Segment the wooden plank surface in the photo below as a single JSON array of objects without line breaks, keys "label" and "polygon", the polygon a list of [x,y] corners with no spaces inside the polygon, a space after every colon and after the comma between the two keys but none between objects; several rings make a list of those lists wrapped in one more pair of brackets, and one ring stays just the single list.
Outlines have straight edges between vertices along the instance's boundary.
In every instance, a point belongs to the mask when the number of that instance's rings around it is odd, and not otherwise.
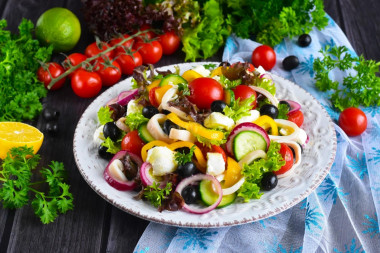
[{"label": "wooden plank surface", "polygon": [[[80,175],[75,164],[72,149],[72,140],[75,128],[80,116],[93,99],[82,99],[74,95],[69,84],[67,82],[65,87],[58,92],[50,92],[44,103],[59,110],[61,114],[59,124],[61,133],[55,137],[47,135],[40,152],[42,156],[41,164],[46,165],[52,160],[63,161],[69,173],[69,182],[75,198],[75,210],[59,217],[56,222],[49,225],[42,225],[32,212],[31,208],[26,208],[16,211],[8,211],[0,208],[0,252],[105,252],[132,252],[138,240],[149,222],[140,219],[121,211],[107,203],[90,188]],[[363,1],[359,0],[325,0],[325,11],[341,26],[352,44],[359,54],[363,53],[366,57],[380,61],[380,26],[380,17],[376,14],[380,12],[380,2],[376,0]],[[73,11],[81,21],[82,27],[82,34],[81,39],[74,51],[83,51],[86,45],[93,41],[93,37],[86,28],[81,11],[80,1],[74,0],[63,1],[23,0],[0,0],[0,13],[2,18],[6,18],[11,31],[16,31],[19,23],[23,17],[31,19],[34,23],[42,12],[54,6],[63,6]],[[183,62],[185,55],[181,52],[177,52],[174,56],[164,57],[157,66]],[[43,129],[45,124],[41,116],[36,123],[38,128]],[[223,51],[219,51],[211,60],[220,60]],[[56,60],[61,59],[59,55]]]}]

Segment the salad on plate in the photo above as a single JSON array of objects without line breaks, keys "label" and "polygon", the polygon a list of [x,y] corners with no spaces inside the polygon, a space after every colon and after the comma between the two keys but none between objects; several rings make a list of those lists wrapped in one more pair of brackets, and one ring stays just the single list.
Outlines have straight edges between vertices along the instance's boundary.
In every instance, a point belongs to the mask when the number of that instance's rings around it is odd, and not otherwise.
[{"label": "salad on plate", "polygon": [[276,95],[276,86],[270,74],[260,67],[256,69],[249,63],[236,63],[232,65],[224,62],[219,65],[213,64],[199,65],[182,73],[178,67],[175,71],[154,71],[153,66],[136,68],[133,75],[134,88],[122,92],[99,109],[97,114],[99,126],[93,134],[93,143],[98,146],[98,153],[101,158],[109,161],[102,175],[109,185],[120,191],[136,191],[135,199],[147,201],[160,210],[174,211],[181,209],[190,213],[203,214],[217,208],[222,208],[238,201],[250,202],[276,187],[278,180],[290,174],[294,168],[301,163],[303,146],[308,143],[308,136],[302,128],[303,114],[299,102],[288,100],[277,100]]}]

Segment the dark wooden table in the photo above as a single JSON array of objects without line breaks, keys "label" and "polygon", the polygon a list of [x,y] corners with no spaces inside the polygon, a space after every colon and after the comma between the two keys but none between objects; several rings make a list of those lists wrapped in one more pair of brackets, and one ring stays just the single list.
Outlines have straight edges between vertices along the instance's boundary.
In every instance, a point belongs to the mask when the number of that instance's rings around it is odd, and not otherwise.
[{"label": "dark wooden table", "polygon": [[[114,207],[97,195],[87,184],[78,171],[74,160],[72,143],[75,127],[81,115],[93,99],[80,99],[72,91],[70,86],[67,82],[65,87],[58,91],[49,93],[44,103],[59,110],[61,114],[59,121],[60,133],[55,137],[45,134],[45,139],[40,152],[42,165],[47,165],[51,160],[62,161],[69,173],[69,181],[75,200],[75,210],[60,216],[54,223],[47,225],[42,225],[29,206],[17,211],[0,209],[0,252],[127,252],[132,252],[145,228],[149,222],[135,217]],[[325,0],[325,11],[336,21],[346,34],[358,54],[363,54],[367,58],[380,61],[380,4],[380,0]],[[47,9],[59,6],[68,8],[78,16],[82,25],[82,35],[79,43],[74,50],[78,52],[84,51],[85,46],[93,41],[93,37],[86,28],[81,11],[81,3],[77,0],[57,0],[53,1],[31,0],[0,0],[0,7],[1,18],[7,18],[9,30],[16,31],[18,25],[23,17],[30,19],[34,22]],[[178,51],[175,55],[161,59],[157,66],[184,62],[184,54]],[[44,122],[41,117],[34,124],[40,129],[44,129]],[[219,51],[211,60],[221,61],[222,51]],[[60,56],[55,56],[57,60]]]}]

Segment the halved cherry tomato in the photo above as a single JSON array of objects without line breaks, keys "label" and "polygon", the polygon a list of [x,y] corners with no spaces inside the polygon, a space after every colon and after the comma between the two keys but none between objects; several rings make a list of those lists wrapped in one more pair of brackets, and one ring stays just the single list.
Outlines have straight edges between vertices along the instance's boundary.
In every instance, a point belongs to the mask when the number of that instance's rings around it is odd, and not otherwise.
[{"label": "halved cherry tomato", "polygon": [[141,139],[138,134],[138,133],[137,129],[126,134],[123,138],[121,144],[121,149],[132,153],[138,155],[141,159],[141,150],[142,148],[145,144]]},{"label": "halved cherry tomato", "polygon": [[155,107],[158,107],[159,105],[156,99],[156,93],[155,91],[159,88],[161,87],[156,87],[152,88],[149,92],[149,100],[151,104]]},{"label": "halved cherry tomato", "polygon": [[279,151],[283,159],[286,163],[282,166],[280,170],[273,172],[277,175],[283,174],[292,168],[293,164],[293,154],[291,149],[286,144],[282,143],[281,142],[281,147]]},{"label": "halved cherry tomato", "polygon": [[193,80],[189,84],[190,95],[188,97],[189,101],[197,105],[198,109],[208,109],[211,107],[211,103],[216,100],[223,100],[224,96],[223,88],[219,82],[211,78],[206,77],[202,77]]},{"label": "halved cherry tomato", "polygon": [[367,127],[367,118],[363,111],[358,108],[350,107],[351,108],[347,108],[340,114],[339,119],[339,125],[344,131],[348,136],[355,136],[359,135],[365,131]]},{"label": "halved cherry tomato", "polygon": [[302,127],[300,126],[302,125],[304,121],[304,117],[302,111],[298,111],[290,113],[288,115],[288,120],[294,122],[298,127]]},{"label": "halved cherry tomato", "polygon": [[[240,102],[253,96],[255,96],[255,98],[257,98],[257,94],[256,93],[253,89],[246,85],[239,85],[233,89],[232,90],[234,93],[236,101],[239,97],[240,98]],[[252,109],[256,108],[257,100],[256,102],[256,99],[250,104],[252,105]]]}]

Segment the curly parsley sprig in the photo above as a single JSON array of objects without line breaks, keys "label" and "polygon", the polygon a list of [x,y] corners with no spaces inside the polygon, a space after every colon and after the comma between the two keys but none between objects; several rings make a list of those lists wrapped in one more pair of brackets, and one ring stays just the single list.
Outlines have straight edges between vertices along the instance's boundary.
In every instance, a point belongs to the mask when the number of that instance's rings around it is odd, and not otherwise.
[{"label": "curly parsley sprig", "polygon": [[167,183],[164,188],[160,188],[160,183],[154,182],[153,183],[153,184],[144,188],[143,193],[144,197],[149,201],[150,201],[152,205],[156,207],[160,207],[162,205],[162,201],[163,201],[168,198],[169,195],[172,190],[172,183],[170,182]]},{"label": "curly parsley sprig", "polygon": [[[35,213],[40,219],[42,223],[46,224],[54,221],[59,214],[73,209],[73,197],[69,190],[69,185],[64,182],[66,177],[66,173],[63,163],[52,161],[48,168],[42,168],[40,171],[43,181],[32,182],[33,171],[37,166],[41,157],[33,153],[33,149],[29,147],[17,147],[10,150],[0,167],[0,201],[5,208],[15,209],[28,205],[32,196],[30,193],[34,193],[34,199],[30,202]],[[40,184],[46,184],[50,190],[45,192],[37,190],[35,186]]]},{"label": "curly parsley sprig", "polygon": [[186,154],[185,152],[176,152],[175,156],[175,160],[178,162],[178,166],[179,165],[185,164],[192,161],[193,154],[195,150],[196,145],[193,145],[190,149],[189,153]]},{"label": "curly parsley sprig", "polygon": [[[329,92],[329,96],[333,105],[341,111],[349,107],[357,107],[360,105],[367,106],[365,107],[380,105],[379,95],[380,93],[380,78],[376,74],[379,70],[380,62],[376,62],[372,60],[365,60],[364,56],[354,57],[348,52],[348,48],[344,46],[337,46],[331,47],[327,46],[319,52],[323,53],[323,58],[316,59],[313,66],[315,73],[316,87],[322,91]],[[329,73],[336,68],[342,71],[355,71],[355,75],[349,74],[343,78],[343,81],[340,86],[339,82],[330,78]]]}]

